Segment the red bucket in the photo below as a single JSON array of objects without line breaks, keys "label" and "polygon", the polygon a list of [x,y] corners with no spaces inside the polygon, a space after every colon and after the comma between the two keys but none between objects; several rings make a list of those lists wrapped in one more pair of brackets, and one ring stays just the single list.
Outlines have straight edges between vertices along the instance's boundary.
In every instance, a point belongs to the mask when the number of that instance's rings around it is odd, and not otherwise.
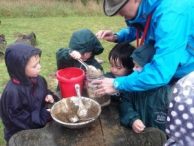
[{"label": "red bucket", "polygon": [[84,70],[83,70],[79,68],[73,67],[68,67],[70,68],[61,69],[56,72],[56,76],[58,80],[59,84],[59,89],[60,87],[61,94],[63,98],[74,96],[76,96],[75,85],[75,84],[79,84],[80,86],[80,92],[82,93],[84,78],[85,78],[85,74]]}]

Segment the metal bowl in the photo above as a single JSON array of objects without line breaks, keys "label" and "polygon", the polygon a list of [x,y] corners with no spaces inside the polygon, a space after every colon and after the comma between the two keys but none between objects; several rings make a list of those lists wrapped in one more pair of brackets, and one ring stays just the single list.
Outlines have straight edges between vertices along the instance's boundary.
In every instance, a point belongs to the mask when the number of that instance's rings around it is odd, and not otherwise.
[{"label": "metal bowl", "polygon": [[79,107],[79,98],[74,96],[69,98],[64,98],[54,104],[51,109],[51,117],[58,123],[68,128],[74,129],[78,128],[82,128],[87,126],[89,125],[97,119],[101,113],[101,107],[99,103],[92,99],[85,97],[81,97],[81,99],[85,106],[88,110],[88,115],[84,120],[80,118],[79,117],[79,121],[75,122],[72,122],[68,120],[69,115],[72,115],[70,114],[77,116],[76,114]]}]

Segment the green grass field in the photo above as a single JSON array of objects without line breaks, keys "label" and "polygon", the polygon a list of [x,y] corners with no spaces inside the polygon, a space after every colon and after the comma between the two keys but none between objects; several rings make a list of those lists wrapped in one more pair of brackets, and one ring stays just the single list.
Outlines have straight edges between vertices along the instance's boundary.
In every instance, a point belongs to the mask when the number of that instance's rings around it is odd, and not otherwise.
[{"label": "green grass field", "polygon": [[[68,43],[70,38],[73,31],[84,28],[89,28],[95,33],[101,29],[110,29],[114,31],[118,31],[121,27],[125,26],[123,19],[119,17],[115,17],[97,16],[69,16],[67,17],[53,17],[31,18],[0,18],[1,22],[0,27],[0,34],[4,34],[8,43],[9,44],[13,43],[16,39],[17,33],[29,33],[33,31],[36,34],[38,43],[37,47],[42,49],[41,63],[42,67],[41,75],[42,75],[46,78],[50,88],[53,90],[56,88],[56,80],[54,75],[56,71],[56,63],[55,54],[58,48],[64,47],[68,47]],[[0,93],[2,93],[4,87],[9,78],[6,69],[3,57],[0,60]],[[105,49],[101,55],[97,56],[105,61],[103,65],[105,71],[108,71],[108,66],[109,66],[107,58],[108,58],[108,53],[112,47],[113,47],[114,43],[109,43],[101,40],[102,44]],[[4,146],[5,144],[3,137],[3,127],[0,122],[0,146]]]}]

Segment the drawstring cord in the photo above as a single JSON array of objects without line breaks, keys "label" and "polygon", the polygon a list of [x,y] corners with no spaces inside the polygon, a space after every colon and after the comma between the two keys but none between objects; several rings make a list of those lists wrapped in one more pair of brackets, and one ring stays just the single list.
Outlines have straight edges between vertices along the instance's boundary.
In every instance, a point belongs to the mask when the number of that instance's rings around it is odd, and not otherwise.
[{"label": "drawstring cord", "polygon": [[137,27],[136,35],[136,39],[137,47],[141,46],[141,44],[142,46],[145,40],[146,35],[149,27],[152,15],[151,13],[149,16],[148,14],[148,18],[147,18],[145,27],[143,33],[140,44],[139,41],[140,37],[139,36],[140,31]]}]

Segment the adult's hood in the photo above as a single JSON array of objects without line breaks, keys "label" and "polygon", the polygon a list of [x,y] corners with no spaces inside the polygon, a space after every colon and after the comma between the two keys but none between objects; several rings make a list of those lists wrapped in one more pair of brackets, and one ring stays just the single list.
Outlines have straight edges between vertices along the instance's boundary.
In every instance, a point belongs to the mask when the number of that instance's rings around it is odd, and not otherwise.
[{"label": "adult's hood", "polygon": [[30,57],[38,54],[39,56],[41,53],[40,49],[36,48],[35,48],[30,45],[20,43],[16,43],[11,45],[10,45],[6,48],[5,57],[5,63],[7,67],[7,70],[11,79],[14,80],[12,79],[19,81],[21,83],[28,83],[29,79],[28,78],[25,74],[25,68],[28,61]]}]

